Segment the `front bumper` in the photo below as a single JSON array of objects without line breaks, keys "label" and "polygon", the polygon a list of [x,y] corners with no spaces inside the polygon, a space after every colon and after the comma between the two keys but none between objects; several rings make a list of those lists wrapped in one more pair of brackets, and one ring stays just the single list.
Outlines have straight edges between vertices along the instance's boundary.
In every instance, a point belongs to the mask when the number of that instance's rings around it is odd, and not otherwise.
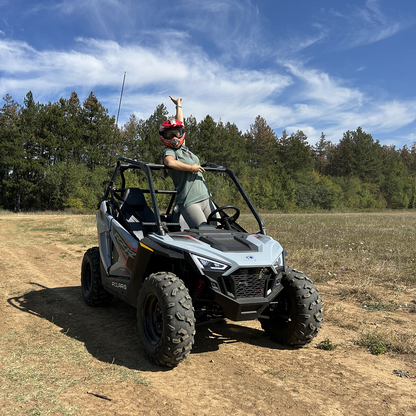
[{"label": "front bumper", "polygon": [[279,281],[274,287],[270,294],[266,297],[237,298],[233,298],[220,292],[220,291],[211,289],[214,295],[214,302],[218,304],[223,310],[225,318],[235,321],[255,320],[280,292],[283,288],[282,284]]}]

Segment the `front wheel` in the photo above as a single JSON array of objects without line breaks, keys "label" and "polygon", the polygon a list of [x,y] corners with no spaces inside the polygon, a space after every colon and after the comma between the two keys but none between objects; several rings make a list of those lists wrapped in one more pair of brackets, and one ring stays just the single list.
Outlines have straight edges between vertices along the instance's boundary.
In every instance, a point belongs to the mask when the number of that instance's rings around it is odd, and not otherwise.
[{"label": "front wheel", "polygon": [[288,268],[283,275],[282,281],[283,289],[275,300],[273,304],[265,314],[268,315],[269,319],[260,319],[261,325],[268,335],[275,341],[281,344],[296,347],[300,347],[310,342],[318,333],[321,327],[323,318],[322,311],[322,302],[318,291],[308,276],[294,269]]},{"label": "front wheel", "polygon": [[138,299],[137,314],[138,329],[143,347],[148,357],[156,364],[171,367],[175,367],[188,356],[194,343],[195,327],[194,311],[191,298],[187,289],[182,281],[172,273],[160,272],[151,275],[143,282]]}]

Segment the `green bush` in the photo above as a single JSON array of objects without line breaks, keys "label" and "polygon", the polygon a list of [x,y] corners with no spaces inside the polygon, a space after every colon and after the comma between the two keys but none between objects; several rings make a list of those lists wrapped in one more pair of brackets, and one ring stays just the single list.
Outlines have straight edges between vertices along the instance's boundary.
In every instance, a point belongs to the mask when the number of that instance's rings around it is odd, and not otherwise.
[{"label": "green bush", "polygon": [[329,178],[322,176],[315,172],[311,172],[298,175],[295,179],[296,183],[295,188],[295,193],[298,206],[303,209],[317,208],[329,210],[336,208],[339,206],[342,196],[342,190],[340,186],[332,182]]}]

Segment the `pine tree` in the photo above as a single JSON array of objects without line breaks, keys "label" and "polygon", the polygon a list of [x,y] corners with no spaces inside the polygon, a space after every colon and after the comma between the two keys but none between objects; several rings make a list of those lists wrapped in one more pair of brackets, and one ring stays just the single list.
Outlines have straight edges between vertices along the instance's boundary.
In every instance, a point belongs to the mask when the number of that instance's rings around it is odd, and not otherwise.
[{"label": "pine tree", "polygon": [[315,145],[313,149],[315,154],[315,170],[321,175],[327,174],[328,167],[329,163],[329,152],[331,148],[332,144],[331,142],[325,139],[325,135],[322,131],[319,141]]},{"label": "pine tree", "polygon": [[35,103],[32,92],[29,91],[24,100],[24,104],[20,116],[21,116],[20,131],[23,143],[23,157],[16,172],[18,176],[18,186],[16,187],[15,202],[15,210],[19,211],[22,209],[33,209],[36,204],[38,189],[38,184],[43,175],[44,159],[42,152],[42,144],[40,138],[41,125],[40,116],[40,112],[41,104]]},{"label": "pine tree", "polygon": [[407,168],[408,173],[411,175],[416,175],[416,142],[415,142],[410,150],[407,146],[408,145],[404,145],[402,149],[399,150],[400,156],[403,162]]},{"label": "pine tree", "polygon": [[296,133],[292,133],[289,137],[286,133],[277,142],[277,146],[279,158],[284,167],[286,172],[291,176],[294,177],[296,173],[304,171],[312,171],[314,162],[312,149],[307,140],[307,136],[300,129]]},{"label": "pine tree", "polygon": [[185,131],[186,135],[185,138],[186,146],[190,148],[191,149],[195,149],[195,143],[197,142],[198,138],[198,123],[195,117],[191,115],[184,120]]},{"label": "pine tree", "polygon": [[81,135],[84,147],[84,159],[89,171],[99,166],[108,166],[110,157],[113,149],[113,144],[115,117],[109,117],[107,108],[106,110],[91,91],[87,99],[83,102],[82,121],[83,119]]},{"label": "pine tree", "polygon": [[217,155],[215,159],[215,163],[229,168],[239,175],[242,170],[247,159],[246,149],[244,136],[235,124],[228,122],[224,125],[221,121],[218,125],[219,145]]},{"label": "pine tree", "polygon": [[155,163],[161,163],[161,157],[163,149],[159,139],[159,129],[161,124],[166,120],[168,112],[165,106],[162,104],[157,106],[153,114],[146,120],[140,120],[137,129],[137,139],[138,158],[143,161]]},{"label": "pine tree", "polygon": [[134,114],[130,116],[130,117],[127,123],[123,127],[121,134],[123,139],[124,148],[122,152],[122,155],[128,158],[134,159],[138,158],[139,151],[138,146],[138,130],[139,122]]},{"label": "pine tree", "polygon": [[373,137],[369,134],[363,131],[361,127],[358,127],[356,131],[352,134],[354,149],[354,156],[351,162],[353,171],[355,175],[365,182],[380,183],[382,180],[382,157],[381,146],[378,140],[374,141]]},{"label": "pine tree", "polygon": [[62,157],[62,160],[67,160],[77,164],[83,162],[84,148],[85,148],[82,135],[83,121],[83,110],[79,99],[76,93],[72,91],[70,98],[66,100],[60,100],[60,104],[64,110],[64,129],[63,134],[64,142],[63,149],[66,155]]},{"label": "pine tree", "polygon": [[354,156],[353,151],[353,146],[352,133],[348,131],[344,133],[342,138],[338,144],[335,148],[331,155],[331,160],[330,164],[332,168],[330,174],[334,176],[346,176],[350,177],[353,173],[352,164],[352,160]]},{"label": "pine tree", "polygon": [[374,141],[371,135],[363,131],[359,126],[356,131],[347,131],[343,136],[332,155],[333,160],[331,164],[333,170],[331,173],[335,176],[357,176],[360,180],[364,182],[381,183],[383,179],[382,176],[382,155],[380,141]]},{"label": "pine tree", "polygon": [[259,115],[256,118],[254,124],[251,125],[249,130],[245,135],[247,152],[250,162],[254,167],[261,168],[271,166],[277,163],[277,151],[276,136],[274,131],[267,123],[265,119]]},{"label": "pine tree", "polygon": [[7,94],[3,99],[5,102],[3,106],[0,110],[0,145],[1,149],[0,156],[0,173],[1,199],[0,203],[4,208],[9,209],[14,208],[13,197],[16,193],[16,188],[18,181],[17,171],[20,158],[24,157],[22,143],[20,133],[20,106],[14,101],[10,95]]},{"label": "pine tree", "polygon": [[219,138],[219,131],[217,127],[217,124],[211,116],[207,115],[205,118],[198,123],[198,127],[192,142],[192,148],[190,147],[193,153],[195,153],[199,158],[201,164],[207,162],[216,163],[217,155],[220,150],[221,144]]}]

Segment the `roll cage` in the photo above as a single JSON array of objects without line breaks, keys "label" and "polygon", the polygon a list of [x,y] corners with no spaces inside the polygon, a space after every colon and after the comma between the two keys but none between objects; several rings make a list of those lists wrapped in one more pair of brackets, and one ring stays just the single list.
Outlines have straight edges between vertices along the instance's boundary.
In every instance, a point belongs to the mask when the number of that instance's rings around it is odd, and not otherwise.
[{"label": "roll cage", "polygon": [[[176,190],[171,190],[155,189],[152,172],[166,169],[165,165],[138,161],[123,157],[119,157],[114,171],[108,186],[101,201],[107,201],[110,199],[114,205],[120,207],[119,202],[124,203],[123,195],[128,190],[124,173],[128,170],[141,170],[146,176],[148,185],[148,189],[141,189],[142,192],[150,195],[153,208],[153,214],[150,218],[140,218],[141,225],[162,236],[174,229],[180,227],[179,222],[173,220],[173,211],[176,194]],[[263,221],[232,170],[228,168],[210,163],[206,163],[202,165],[207,172],[214,172],[225,173],[233,182],[237,188],[257,222],[260,234],[266,235],[266,231]],[[162,194],[171,195],[165,214],[160,213],[156,194]],[[121,179],[121,188],[114,187],[116,180],[119,175]]]}]

